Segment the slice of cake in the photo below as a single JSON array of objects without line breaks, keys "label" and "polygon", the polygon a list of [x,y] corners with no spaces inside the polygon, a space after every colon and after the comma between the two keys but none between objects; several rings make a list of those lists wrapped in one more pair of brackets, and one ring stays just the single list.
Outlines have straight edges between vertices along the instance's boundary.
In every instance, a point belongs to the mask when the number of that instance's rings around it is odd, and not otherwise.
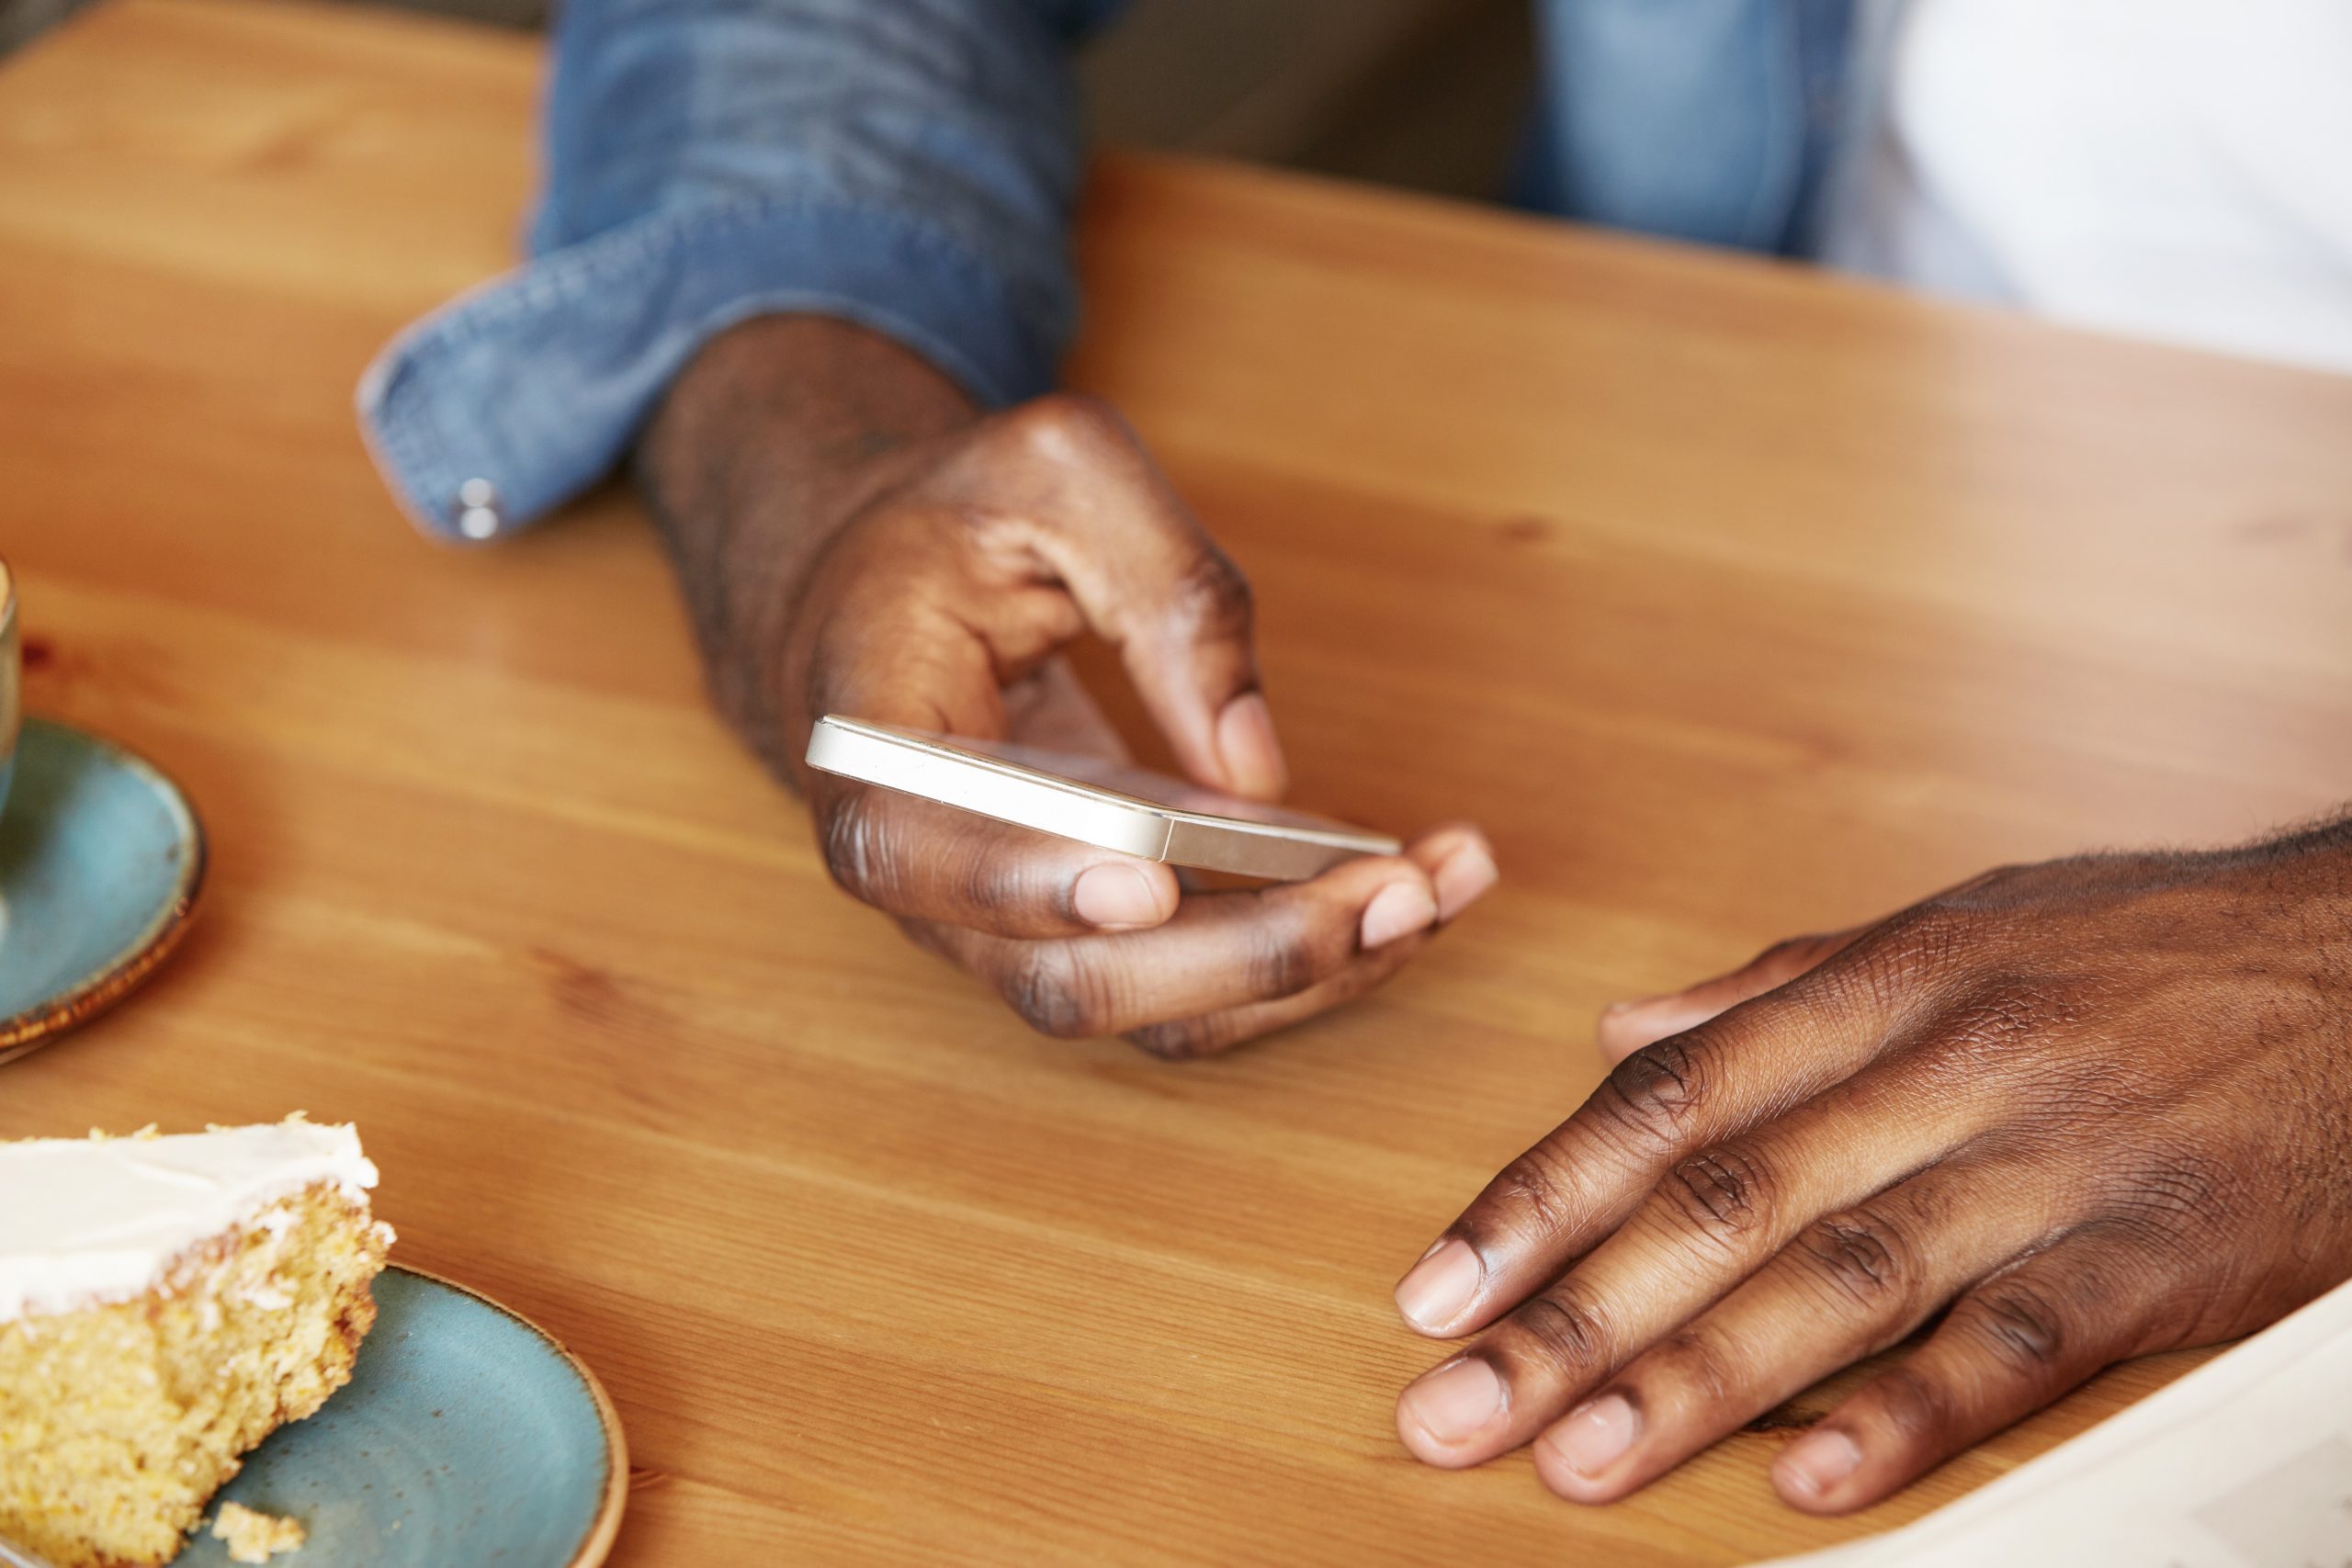
[{"label": "slice of cake", "polygon": [[298,1115],[283,1122],[177,1135],[0,1142],[0,1537],[42,1554],[58,1568],[126,1568],[167,1562],[244,1454],[281,1423],[309,1416],[347,1381],[360,1341],[376,1318],[368,1286],[383,1265],[391,1232],[370,1219],[367,1193],[378,1178],[352,1126],[311,1125]]}]

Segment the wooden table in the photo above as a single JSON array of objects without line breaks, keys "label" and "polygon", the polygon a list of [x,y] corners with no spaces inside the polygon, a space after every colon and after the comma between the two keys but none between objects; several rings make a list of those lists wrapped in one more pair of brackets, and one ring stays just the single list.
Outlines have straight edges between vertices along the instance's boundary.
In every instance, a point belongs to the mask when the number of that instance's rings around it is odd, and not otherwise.
[{"label": "wooden table", "polygon": [[551,1325],[609,1382],[642,1468],[616,1562],[1733,1562],[1905,1519],[2041,1450],[2181,1370],[2185,1357],[2127,1368],[1856,1521],[1808,1521],[1773,1502],[1763,1472],[1785,1434],[1742,1434],[1624,1506],[1579,1511],[1543,1493],[1523,1456],[1457,1475],[1410,1461],[1390,1430],[1395,1389],[1434,1357],[1394,1318],[1391,1281],[1464,1198],[1596,1081],[1589,1020],[1602,1002],[1723,967],[1781,933],[1855,920],[1985,864],[2102,843],[2236,837],[2352,791],[2352,382],[2082,337],[1758,265],[1254,172],[1119,160],[1098,179],[1083,239],[1093,308],[1074,378],[1125,405],[1260,586],[1267,661],[1306,800],[1392,827],[1468,814],[1492,829],[1506,886],[1379,998],[1224,1061],[1170,1068],[1115,1045],[1046,1043],[827,886],[797,808],[707,714],[679,610],[635,502],[617,491],[504,548],[438,550],[402,525],[363,457],[347,408],[359,367],[399,322],[513,260],[538,57],[531,40],[358,11],[198,0],[118,0],[0,70],[0,544],[21,570],[35,707],[130,739],[187,781],[217,852],[208,912],[176,961],[135,1004],[0,1075],[0,1136],[311,1114],[361,1123],[406,1260],[471,1281]]}]

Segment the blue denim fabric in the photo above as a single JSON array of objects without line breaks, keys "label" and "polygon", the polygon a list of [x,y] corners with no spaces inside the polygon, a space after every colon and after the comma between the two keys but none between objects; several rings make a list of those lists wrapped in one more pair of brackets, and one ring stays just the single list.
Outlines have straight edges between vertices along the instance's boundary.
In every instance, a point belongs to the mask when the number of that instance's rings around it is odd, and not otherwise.
[{"label": "blue denim fabric", "polygon": [[[361,425],[391,487],[420,526],[450,538],[489,539],[534,520],[596,481],[624,455],[668,382],[707,338],[755,313],[803,310],[850,319],[901,340],[990,405],[1046,390],[1076,312],[1066,232],[1080,163],[1068,48],[1120,0],[571,0],[559,21],[545,123],[546,178],[526,265],[413,324],[382,352],[359,386]],[[1545,93],[1521,194],[1546,210],[1684,238],[1770,250],[1795,250],[1831,140],[1850,0],[1540,0]]]},{"label": "blue denim fabric", "polygon": [[452,537],[486,538],[535,519],[608,473],[695,348],[729,324],[763,311],[809,310],[856,320],[905,342],[990,404],[1046,390],[1075,307],[1065,235],[1079,174],[1078,126],[1067,51],[1112,0],[571,0],[558,21],[545,122],[546,179],[525,266],[458,299],[400,334],[364,375],[357,395],[363,432],[402,506],[425,529]]},{"label": "blue denim fabric", "polygon": [[1544,76],[1536,124],[1513,194],[1523,205],[1579,220],[1682,240],[1769,253],[1802,254],[1810,243],[1821,190],[1843,125],[1843,91],[1853,17],[1852,0],[1540,0],[1538,34]]}]

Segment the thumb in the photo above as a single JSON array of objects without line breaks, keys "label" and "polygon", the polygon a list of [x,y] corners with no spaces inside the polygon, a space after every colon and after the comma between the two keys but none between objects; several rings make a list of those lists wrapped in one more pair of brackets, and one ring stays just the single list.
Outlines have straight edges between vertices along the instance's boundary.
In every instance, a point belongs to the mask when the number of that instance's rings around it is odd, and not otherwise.
[{"label": "thumb", "polygon": [[1596,1030],[1599,1047],[1612,1065],[1654,1042],[1685,1032],[1803,975],[1850,944],[1865,929],[1859,927],[1841,931],[1796,937],[1774,944],[1743,966],[1679,991],[1613,1004],[1602,1011]]}]

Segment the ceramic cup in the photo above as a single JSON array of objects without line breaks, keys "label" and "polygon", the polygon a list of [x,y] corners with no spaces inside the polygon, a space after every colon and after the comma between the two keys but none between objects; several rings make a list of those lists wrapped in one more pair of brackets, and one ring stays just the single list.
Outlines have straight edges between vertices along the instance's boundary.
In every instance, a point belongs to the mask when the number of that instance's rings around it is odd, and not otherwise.
[{"label": "ceramic cup", "polygon": [[4,810],[12,776],[20,724],[19,683],[20,676],[17,604],[12,577],[5,561],[0,561],[0,810]]}]

